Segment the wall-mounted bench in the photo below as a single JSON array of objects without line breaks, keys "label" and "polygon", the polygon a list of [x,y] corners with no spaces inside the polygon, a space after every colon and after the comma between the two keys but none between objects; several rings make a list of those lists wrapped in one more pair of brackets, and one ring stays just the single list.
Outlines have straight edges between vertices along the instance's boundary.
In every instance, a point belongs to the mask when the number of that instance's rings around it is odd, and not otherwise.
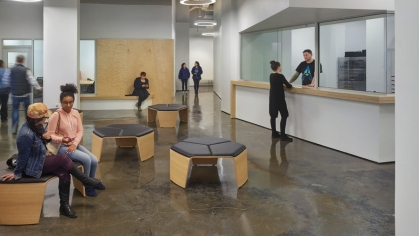
[{"label": "wall-mounted bench", "polygon": [[[80,99],[81,101],[81,106],[83,110],[127,110],[136,109],[135,105],[138,100],[138,96],[127,96],[123,95],[117,96],[97,96],[81,95]],[[150,93],[149,97],[143,102],[142,107],[144,109],[153,103],[152,101],[156,94]]]}]

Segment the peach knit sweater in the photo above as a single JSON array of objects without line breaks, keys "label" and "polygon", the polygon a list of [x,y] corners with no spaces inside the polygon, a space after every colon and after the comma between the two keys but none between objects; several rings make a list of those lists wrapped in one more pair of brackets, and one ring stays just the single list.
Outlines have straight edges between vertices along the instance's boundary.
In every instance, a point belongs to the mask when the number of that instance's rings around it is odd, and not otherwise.
[{"label": "peach knit sweater", "polygon": [[61,109],[59,109],[53,113],[49,119],[47,131],[51,134],[52,141],[57,143],[61,143],[62,137],[57,136],[55,133],[57,127],[57,123],[59,118],[58,112],[60,115],[60,128],[58,132],[65,137],[75,138],[71,143],[67,144],[62,144],[69,146],[73,144],[77,146],[80,142],[82,138],[84,132],[81,119],[79,112],[73,109],[68,113]]}]

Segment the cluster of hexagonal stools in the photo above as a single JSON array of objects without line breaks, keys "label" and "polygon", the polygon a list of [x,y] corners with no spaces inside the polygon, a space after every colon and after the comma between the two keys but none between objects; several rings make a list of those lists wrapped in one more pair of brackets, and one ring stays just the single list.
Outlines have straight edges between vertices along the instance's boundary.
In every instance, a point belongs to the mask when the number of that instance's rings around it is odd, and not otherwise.
[{"label": "cluster of hexagonal stools", "polygon": [[232,158],[234,162],[237,186],[240,187],[248,180],[247,155],[247,151],[245,146],[241,144],[233,142],[229,140],[220,138],[189,138],[172,146],[170,152],[170,180],[181,187],[186,188],[191,162],[195,165],[200,164],[211,164],[213,165],[217,163],[218,158]]},{"label": "cluster of hexagonal stools", "polygon": [[186,122],[188,121],[188,108],[186,105],[176,104],[157,104],[148,107],[148,112],[147,121],[149,122],[153,122],[157,120],[158,117],[159,125],[161,127],[175,127],[178,114],[179,114],[180,118],[181,121]]}]

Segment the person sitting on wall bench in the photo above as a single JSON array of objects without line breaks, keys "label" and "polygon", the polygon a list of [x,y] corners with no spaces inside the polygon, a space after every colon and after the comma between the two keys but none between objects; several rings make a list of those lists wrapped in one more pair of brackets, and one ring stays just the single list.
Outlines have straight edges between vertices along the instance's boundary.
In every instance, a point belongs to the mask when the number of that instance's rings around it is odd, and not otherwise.
[{"label": "person sitting on wall bench", "polygon": [[144,100],[146,100],[149,95],[149,92],[146,90],[149,89],[149,83],[147,77],[146,79],[146,74],[145,72],[141,72],[140,77],[136,78],[135,82],[134,83],[134,90],[132,94],[132,95],[137,96],[138,96],[138,102],[135,106],[137,107],[140,112],[141,110],[141,105]]},{"label": "person sitting on wall bench", "polygon": [[[315,61],[312,57],[312,51],[309,49],[307,49],[303,51],[303,56],[305,61],[301,62],[297,68],[296,67],[296,72],[292,77],[289,82],[292,83],[298,78],[301,73],[302,75],[302,85],[313,87],[315,86]],[[320,73],[322,73],[321,63],[320,65]]]}]

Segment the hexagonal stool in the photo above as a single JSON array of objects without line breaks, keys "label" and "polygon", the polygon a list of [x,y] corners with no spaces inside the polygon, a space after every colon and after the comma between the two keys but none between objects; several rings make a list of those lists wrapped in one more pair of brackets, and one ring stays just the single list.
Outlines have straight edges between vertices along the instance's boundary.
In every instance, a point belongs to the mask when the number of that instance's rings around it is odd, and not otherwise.
[{"label": "hexagonal stool", "polygon": [[176,104],[157,104],[148,107],[148,113],[147,122],[152,122],[156,121],[157,116],[158,118],[160,127],[175,127],[178,114],[179,114],[180,118],[181,121],[186,122],[188,121],[188,107],[184,105]]},{"label": "hexagonal stool", "polygon": [[106,138],[114,138],[118,147],[137,147],[138,154],[141,161],[145,161],[154,156],[154,129],[138,124],[114,124],[106,127],[100,128],[94,130],[92,136],[92,152],[97,158],[100,163],[102,151],[103,141]]},{"label": "hexagonal stool", "polygon": [[186,188],[191,161],[194,165],[201,164],[216,164],[219,158],[233,158],[234,162],[237,186],[240,187],[248,180],[247,155],[247,151],[245,146],[241,144],[233,142],[229,140],[220,138],[189,138],[172,146],[170,152],[170,179],[176,184],[183,188]]}]

